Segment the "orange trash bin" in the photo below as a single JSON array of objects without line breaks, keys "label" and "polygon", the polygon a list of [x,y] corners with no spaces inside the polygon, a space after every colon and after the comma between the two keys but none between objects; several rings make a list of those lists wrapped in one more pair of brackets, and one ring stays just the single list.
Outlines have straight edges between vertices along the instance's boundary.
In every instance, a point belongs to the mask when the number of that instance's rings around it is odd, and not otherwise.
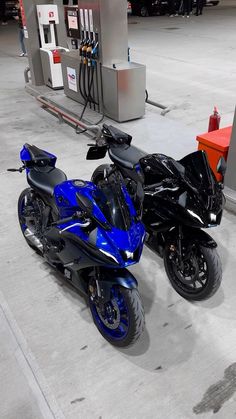
[{"label": "orange trash bin", "polygon": [[227,159],[232,130],[232,126],[228,126],[230,127],[223,128],[215,131],[209,132],[197,136],[196,140],[199,141],[198,150],[204,150],[207,154],[210,166],[214,173],[218,181],[222,180],[221,174],[217,173],[217,166],[220,158],[223,157],[227,162]]}]

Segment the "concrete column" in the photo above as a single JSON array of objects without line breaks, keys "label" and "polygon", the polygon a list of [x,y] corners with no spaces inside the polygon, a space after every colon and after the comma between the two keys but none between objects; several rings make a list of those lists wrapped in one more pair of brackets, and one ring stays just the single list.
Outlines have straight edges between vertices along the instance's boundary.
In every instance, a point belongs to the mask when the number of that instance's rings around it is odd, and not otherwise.
[{"label": "concrete column", "polygon": [[235,111],[233,126],[231,139],[227,163],[227,170],[225,178],[225,185],[230,188],[236,191],[236,108]]},{"label": "concrete column", "polygon": [[227,169],[225,177],[225,188],[224,192],[226,197],[226,208],[235,213],[236,213],[236,108],[234,118],[231,138],[228,156],[227,163]]},{"label": "concrete column", "polygon": [[64,12],[64,6],[62,0],[54,0],[53,3],[58,6],[59,21],[59,25],[56,25],[56,27],[58,46],[68,48],[67,35],[66,31],[66,27],[64,23],[65,19]]},{"label": "concrete column", "polygon": [[38,29],[38,23],[36,9],[36,5],[48,3],[46,4],[53,4],[53,1],[49,0],[45,1],[46,0],[23,0],[23,3],[26,19],[27,30],[28,36],[25,40],[29,63],[32,83],[34,86],[44,85],[43,73],[42,68],[40,53],[40,41]]}]

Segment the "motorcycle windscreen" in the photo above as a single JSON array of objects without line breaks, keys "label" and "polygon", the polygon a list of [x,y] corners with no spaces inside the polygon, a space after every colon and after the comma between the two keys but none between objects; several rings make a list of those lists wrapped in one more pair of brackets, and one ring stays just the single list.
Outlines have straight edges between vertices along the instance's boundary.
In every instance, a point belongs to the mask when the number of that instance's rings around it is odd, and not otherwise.
[{"label": "motorcycle windscreen", "polygon": [[193,186],[199,190],[209,191],[207,192],[212,194],[216,193],[215,192],[216,179],[209,165],[208,159],[206,153],[203,151],[197,151],[190,154],[185,157],[178,162],[185,167],[185,175],[190,181]]},{"label": "motorcycle windscreen", "polygon": [[131,225],[131,214],[125,198],[124,194],[120,185],[111,184],[104,185],[93,192],[93,198],[100,209],[109,223],[118,229],[128,231]]}]

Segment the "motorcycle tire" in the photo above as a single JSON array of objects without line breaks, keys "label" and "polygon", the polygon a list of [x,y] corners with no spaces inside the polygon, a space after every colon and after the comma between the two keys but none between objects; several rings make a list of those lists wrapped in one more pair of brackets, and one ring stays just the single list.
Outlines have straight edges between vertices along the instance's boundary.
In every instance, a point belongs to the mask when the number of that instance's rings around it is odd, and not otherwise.
[{"label": "motorcycle tire", "polygon": [[41,255],[42,255],[42,253],[37,246],[36,246],[26,237],[25,232],[28,226],[24,223],[24,218],[22,213],[23,213],[24,202],[28,194],[29,195],[32,191],[32,189],[31,188],[27,188],[23,190],[19,197],[18,202],[18,218],[21,230],[24,237],[28,245],[37,253]]},{"label": "motorcycle tire", "polygon": [[89,296],[89,304],[94,323],[101,334],[111,345],[118,347],[126,347],[135,343],[139,338],[143,331],[145,323],[144,311],[139,293],[137,289],[127,289],[121,286],[113,286],[111,289],[111,299],[104,304],[102,312],[100,305],[96,304],[91,297],[91,293]]},{"label": "motorcycle tire", "polygon": [[108,170],[110,169],[110,165],[108,164],[104,164],[99,166],[98,166],[93,173],[91,179],[91,181],[97,185],[100,181],[104,180],[104,170]]},{"label": "motorcycle tire", "polygon": [[202,245],[196,244],[196,252],[193,259],[186,262],[193,269],[195,269],[195,273],[192,274],[194,278],[188,279],[188,275],[185,276],[184,272],[179,270],[173,258],[171,258],[170,246],[167,246],[164,251],[164,263],[167,275],[174,289],[184,298],[191,301],[199,301],[208,299],[215,294],[221,284],[222,276],[222,268],[221,261],[216,248],[209,248]]}]

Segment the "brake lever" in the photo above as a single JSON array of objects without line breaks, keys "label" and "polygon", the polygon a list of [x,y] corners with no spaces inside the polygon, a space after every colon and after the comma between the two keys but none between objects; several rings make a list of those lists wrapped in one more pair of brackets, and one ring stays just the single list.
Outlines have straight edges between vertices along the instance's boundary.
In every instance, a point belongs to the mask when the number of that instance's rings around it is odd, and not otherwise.
[{"label": "brake lever", "polygon": [[[57,225],[64,224],[71,221],[77,221],[81,219],[83,217],[84,213],[80,212],[76,211],[78,212],[75,212],[71,217],[63,218],[65,219],[60,219],[52,223],[51,222],[51,226],[55,226]],[[80,224],[83,225],[83,223]],[[86,221],[87,223],[87,220]]]}]

